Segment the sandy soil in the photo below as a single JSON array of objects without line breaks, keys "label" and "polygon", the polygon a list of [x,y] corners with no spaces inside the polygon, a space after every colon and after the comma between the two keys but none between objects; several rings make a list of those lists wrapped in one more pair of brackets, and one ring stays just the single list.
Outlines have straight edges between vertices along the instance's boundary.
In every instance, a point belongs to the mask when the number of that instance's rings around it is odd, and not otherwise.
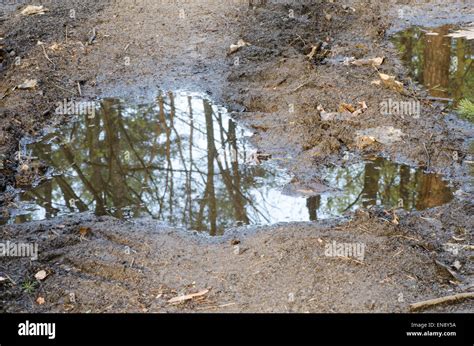
[{"label": "sandy soil", "polygon": [[[6,156],[5,169],[0,172],[1,192],[14,185],[18,168],[14,156],[20,138],[26,134],[39,134],[43,128],[66,121],[53,113],[56,101],[73,97],[93,98],[111,96],[137,100],[152,100],[158,89],[201,91],[235,111],[235,118],[256,132],[252,140],[260,149],[283,159],[280,164],[294,174],[297,182],[306,185],[318,180],[318,172],[327,163],[342,164],[345,150],[352,153],[348,161],[358,161],[364,154],[383,154],[395,160],[441,172],[461,191],[449,205],[422,212],[397,212],[399,224],[394,223],[392,215],[379,210],[361,211],[349,219],[229,230],[224,237],[211,237],[163,227],[149,220],[121,221],[84,215],[1,228],[1,239],[39,242],[40,260],[1,259],[0,273],[10,278],[0,283],[0,310],[7,312],[164,312],[168,311],[313,312],[407,312],[412,302],[472,290],[472,237],[473,214],[472,189],[466,161],[469,157],[466,138],[472,138],[473,129],[455,120],[447,122],[440,106],[424,100],[421,119],[382,116],[377,108],[382,99],[422,99],[427,92],[412,85],[407,96],[370,84],[377,76],[373,67],[346,66],[338,62],[321,64],[317,57],[311,61],[306,56],[319,41],[330,56],[387,57],[379,72],[394,75],[407,86],[411,84],[386,34],[415,23],[472,22],[472,9],[454,0],[452,4],[370,4],[363,0],[285,4],[260,1],[253,6],[243,2],[198,1],[194,2],[138,1],[102,2],[68,0],[48,3],[49,12],[41,16],[22,17],[16,8],[6,7],[0,33],[2,49],[0,93],[0,153]],[[393,126],[405,134],[402,143],[372,145],[361,150],[356,143],[356,131],[381,126]],[[326,110],[336,110],[340,103],[367,102],[368,110],[351,123],[322,122],[317,107],[320,103]],[[364,261],[324,256],[325,245],[333,242],[366,244]],[[209,289],[201,298],[175,305],[167,303],[170,298]],[[472,300],[440,307],[429,311],[473,311]],[[49,274],[32,292],[25,292],[23,286],[41,269]],[[13,90],[15,86],[30,78],[40,80],[36,90]],[[229,46],[241,38],[252,44],[229,56]],[[434,260],[450,265],[457,259],[462,266],[455,276]],[[456,254],[447,251],[446,243],[457,244],[461,250]],[[403,20],[397,15],[408,5],[414,6]],[[460,160],[453,162],[452,151],[458,151]],[[45,297],[45,304],[36,304],[37,297]],[[76,9],[76,19],[70,18],[70,9]],[[16,55],[22,58],[20,66],[14,64]]]}]

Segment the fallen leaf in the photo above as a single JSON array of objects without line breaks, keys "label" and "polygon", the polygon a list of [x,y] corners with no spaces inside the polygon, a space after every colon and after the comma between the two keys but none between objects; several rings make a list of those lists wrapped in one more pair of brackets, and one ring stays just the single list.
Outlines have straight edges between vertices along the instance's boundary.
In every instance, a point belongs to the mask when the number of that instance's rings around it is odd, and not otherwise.
[{"label": "fallen leaf", "polygon": [[325,19],[328,21],[331,21],[332,17],[332,15],[327,13],[328,12],[323,11],[325,15]]},{"label": "fallen leaf", "polygon": [[61,48],[60,44],[56,43],[53,44],[48,48],[54,51],[57,51],[61,49]]},{"label": "fallen leaf", "polygon": [[35,278],[39,281],[41,281],[45,279],[48,275],[46,271],[45,270],[41,270],[35,274]]},{"label": "fallen leaf", "polygon": [[351,113],[355,112],[356,110],[352,104],[342,103],[339,107],[338,111],[340,112],[349,111]]},{"label": "fallen leaf", "polygon": [[42,297],[38,297],[36,300],[36,301],[38,305],[42,305],[45,304],[45,299]]},{"label": "fallen leaf", "polygon": [[38,85],[38,81],[34,79],[28,79],[30,80],[25,80],[23,83],[18,86],[18,89],[30,89],[34,88]]},{"label": "fallen leaf", "polygon": [[0,277],[0,282],[3,282],[7,280],[8,279],[4,277]]},{"label": "fallen leaf", "polygon": [[45,12],[49,10],[45,8],[41,5],[42,6],[31,5],[29,5],[25,7],[21,12],[22,15],[34,15],[39,14],[41,15],[45,13]]},{"label": "fallen leaf", "polygon": [[89,227],[80,227],[79,232],[80,235],[84,237],[90,234],[91,230]]},{"label": "fallen leaf", "polygon": [[339,107],[337,112],[326,112],[322,106],[318,105],[317,109],[320,113],[321,121],[346,121],[356,117],[364,112],[368,108],[366,103],[364,101],[358,102],[359,108],[357,109],[351,104],[342,103]]},{"label": "fallen leaf", "polygon": [[241,39],[239,40],[238,40],[237,44],[232,44],[230,47],[229,55],[230,54],[232,54],[236,52],[241,48],[246,46],[250,46],[250,43],[246,42],[242,39]]},{"label": "fallen leaf", "polygon": [[399,225],[399,218],[394,212],[393,215],[392,224]]},{"label": "fallen leaf", "polygon": [[391,145],[397,142],[401,141],[404,134],[400,129],[395,128],[392,126],[379,126],[381,127],[370,128],[362,130],[356,132],[358,136],[366,136],[374,138],[378,142],[385,145]]},{"label": "fallen leaf", "polygon": [[169,300],[168,301],[169,304],[177,303],[186,301],[191,300],[197,297],[203,296],[209,292],[209,289],[207,289],[200,291],[201,292],[176,297]]},{"label": "fallen leaf", "polygon": [[356,139],[356,145],[359,149],[363,149],[371,145],[376,142],[376,139],[374,137],[370,136],[362,135],[364,136],[358,136]]},{"label": "fallen leaf", "polygon": [[368,65],[375,66],[379,66],[383,63],[385,58],[383,57],[374,57],[376,58],[364,59],[360,59],[349,62],[353,65],[358,66],[364,66]]},{"label": "fallen leaf", "polygon": [[317,52],[321,47],[321,45],[314,45],[316,46],[312,46],[311,51],[310,53],[306,55],[310,60],[313,59],[313,58]]},{"label": "fallen leaf", "polygon": [[365,112],[366,109],[368,109],[368,107],[365,101],[361,101],[363,102],[358,102],[358,103],[361,107],[352,113],[352,116],[357,116]]},{"label": "fallen leaf", "polygon": [[386,75],[388,74],[379,73],[379,76],[381,81],[384,86],[390,89],[392,89],[398,92],[402,93],[404,88],[402,83],[396,80],[394,76]]}]

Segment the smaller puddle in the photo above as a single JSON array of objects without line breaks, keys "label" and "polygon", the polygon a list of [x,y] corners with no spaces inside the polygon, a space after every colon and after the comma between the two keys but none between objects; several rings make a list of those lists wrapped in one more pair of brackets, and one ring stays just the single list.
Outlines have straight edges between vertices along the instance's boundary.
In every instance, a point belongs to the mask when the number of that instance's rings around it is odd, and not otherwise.
[{"label": "smaller puddle", "polygon": [[40,161],[50,168],[35,187],[27,187],[7,206],[8,214],[0,223],[19,223],[37,220],[51,219],[57,216],[89,211],[99,215],[111,215],[122,219],[149,216],[170,225],[208,232],[212,235],[222,234],[226,228],[241,225],[262,225],[282,222],[315,220],[336,217],[363,207],[375,205],[387,208],[401,207],[410,210],[422,210],[447,203],[453,198],[452,191],[441,177],[379,158],[342,168],[327,168],[316,188],[300,186],[290,183],[291,177],[269,160],[255,165],[255,151],[248,142],[249,133],[234,122],[223,107],[214,104],[201,95],[186,93],[167,93],[159,95],[154,103],[142,105],[129,105],[118,99],[106,99],[95,106],[93,116],[86,114],[77,117],[60,128],[48,134],[39,142],[25,145],[22,151],[24,160],[29,168],[23,176],[27,178]]},{"label": "smaller puddle", "polygon": [[416,81],[426,87],[433,99],[448,103],[452,108],[456,108],[461,100],[466,99],[474,102],[474,70],[473,66],[474,52],[474,39],[472,39],[472,30],[470,40],[466,37],[453,37],[447,36],[462,28],[449,25],[445,25],[440,27],[427,29],[418,27],[413,27],[395,34],[392,41],[400,53],[400,58],[409,71],[411,77]]}]

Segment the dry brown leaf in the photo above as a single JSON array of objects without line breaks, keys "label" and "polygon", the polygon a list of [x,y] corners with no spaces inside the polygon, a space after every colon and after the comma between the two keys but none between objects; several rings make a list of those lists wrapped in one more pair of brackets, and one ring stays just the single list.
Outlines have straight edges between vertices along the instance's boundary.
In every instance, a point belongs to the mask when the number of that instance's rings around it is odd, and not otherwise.
[{"label": "dry brown leaf", "polygon": [[171,304],[183,302],[189,300],[191,300],[195,298],[203,296],[209,292],[209,289],[207,289],[200,291],[201,292],[176,297],[169,300],[168,301],[169,304]]},{"label": "dry brown leaf", "polygon": [[339,107],[337,112],[326,112],[322,106],[318,105],[317,109],[320,113],[321,121],[345,121],[350,120],[355,117],[365,112],[368,107],[364,100],[363,102],[358,102],[360,108],[357,109],[351,104],[342,103]]},{"label": "dry brown leaf", "polygon": [[314,56],[321,47],[320,45],[315,45],[317,46],[312,46],[311,51],[310,53],[306,55],[310,60],[313,59]]},{"label": "dry brown leaf", "polygon": [[384,86],[388,88],[396,91],[402,93],[404,89],[403,84],[395,79],[395,77],[390,75],[379,73],[379,76],[381,81]]},{"label": "dry brown leaf", "polygon": [[45,270],[41,270],[35,274],[35,278],[39,281],[41,281],[45,279],[48,275],[46,271]]},{"label": "dry brown leaf", "polygon": [[52,44],[49,48],[50,49],[53,51],[57,51],[61,49],[61,45],[57,43]]},{"label": "dry brown leaf", "polygon": [[383,63],[385,58],[383,57],[374,57],[376,58],[364,59],[360,59],[352,61],[351,64],[357,66],[364,66],[368,65],[375,66],[379,66]]},{"label": "dry brown leaf", "polygon": [[41,305],[45,304],[45,299],[43,297],[39,297],[36,299],[36,303],[39,305]]},{"label": "dry brown leaf", "polygon": [[333,16],[325,11],[323,11],[325,15],[325,19],[328,21],[331,21],[332,17]]},{"label": "dry brown leaf", "polygon": [[31,5],[29,5],[25,7],[21,12],[22,15],[34,15],[39,14],[41,15],[45,13],[45,12],[49,10],[45,8],[41,5],[42,6]]},{"label": "dry brown leaf", "polygon": [[353,113],[357,110],[355,108],[352,104],[342,103],[341,103],[338,110],[339,112],[343,112],[347,111],[351,113]]},{"label": "dry brown leaf", "polygon": [[356,138],[356,145],[359,149],[363,149],[371,145],[376,142],[376,139],[374,137],[370,136],[363,135]]},{"label": "dry brown leaf", "polygon": [[89,227],[80,227],[79,231],[80,235],[84,237],[90,234],[91,230]]}]

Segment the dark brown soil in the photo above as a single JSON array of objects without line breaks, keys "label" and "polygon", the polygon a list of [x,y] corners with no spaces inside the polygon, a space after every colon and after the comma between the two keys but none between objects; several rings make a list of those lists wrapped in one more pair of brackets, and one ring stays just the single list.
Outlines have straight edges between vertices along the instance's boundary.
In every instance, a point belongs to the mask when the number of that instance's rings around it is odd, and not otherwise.
[{"label": "dark brown soil", "polygon": [[[22,17],[18,8],[6,7],[0,31],[2,51],[0,91],[0,154],[6,155],[5,168],[0,173],[0,192],[15,184],[17,142],[26,134],[38,134],[46,127],[66,120],[54,114],[55,103],[66,98],[120,97],[134,100],[153,99],[158,89],[201,91],[230,108],[240,122],[256,131],[252,141],[264,152],[274,155],[302,183],[317,180],[319,170],[329,163],[342,164],[345,150],[352,153],[349,160],[356,162],[364,155],[376,154],[446,174],[458,191],[452,203],[425,212],[397,212],[398,224],[393,214],[378,210],[360,211],[350,219],[276,225],[267,227],[228,230],[224,236],[214,238],[161,226],[148,220],[125,221],[81,215],[56,220],[2,227],[0,239],[39,242],[40,260],[0,259],[0,275],[9,279],[0,283],[0,310],[7,312],[218,312],[407,312],[411,303],[472,289],[472,231],[474,210],[468,168],[468,138],[472,138],[472,127],[445,121],[442,106],[423,100],[421,119],[382,116],[377,106],[388,98],[400,100],[423,99],[426,92],[413,85],[406,95],[370,84],[378,75],[373,67],[346,66],[341,63],[322,63],[322,55],[310,60],[306,56],[318,42],[332,57],[386,57],[378,71],[395,76],[407,86],[411,85],[387,34],[408,25],[473,21],[473,10],[456,1],[446,4],[375,4],[360,0],[330,2],[259,2],[254,8],[244,2],[198,1],[194,2],[134,1],[130,0],[105,2],[67,0],[48,2],[49,13],[39,16]],[[361,150],[356,143],[356,131],[381,126],[392,126],[405,134],[402,141],[387,145],[377,143]],[[349,123],[321,121],[317,105],[334,112],[341,103],[364,102],[368,105],[367,111]],[[366,244],[365,260],[324,256],[325,245],[332,242]],[[472,300],[434,308],[429,311],[468,312],[473,310]],[[169,298],[210,289],[203,297],[177,305],[167,304]],[[46,270],[50,275],[31,292],[25,292],[23,283],[33,280],[37,271]],[[26,79],[39,79],[36,90],[13,89]],[[229,46],[241,39],[252,44],[228,56]],[[459,260],[458,281],[435,260],[450,266]],[[397,17],[399,8],[413,6],[404,21]],[[461,250],[454,255],[445,244],[457,244]],[[69,17],[71,8],[76,10],[76,20]],[[22,58],[20,66],[14,64],[16,55]],[[35,299],[45,297],[45,304],[39,305]],[[454,151],[458,152],[460,160],[452,161]],[[239,255],[233,251],[238,239]],[[97,37],[91,39],[94,27]],[[90,229],[81,236],[80,230]]]}]

